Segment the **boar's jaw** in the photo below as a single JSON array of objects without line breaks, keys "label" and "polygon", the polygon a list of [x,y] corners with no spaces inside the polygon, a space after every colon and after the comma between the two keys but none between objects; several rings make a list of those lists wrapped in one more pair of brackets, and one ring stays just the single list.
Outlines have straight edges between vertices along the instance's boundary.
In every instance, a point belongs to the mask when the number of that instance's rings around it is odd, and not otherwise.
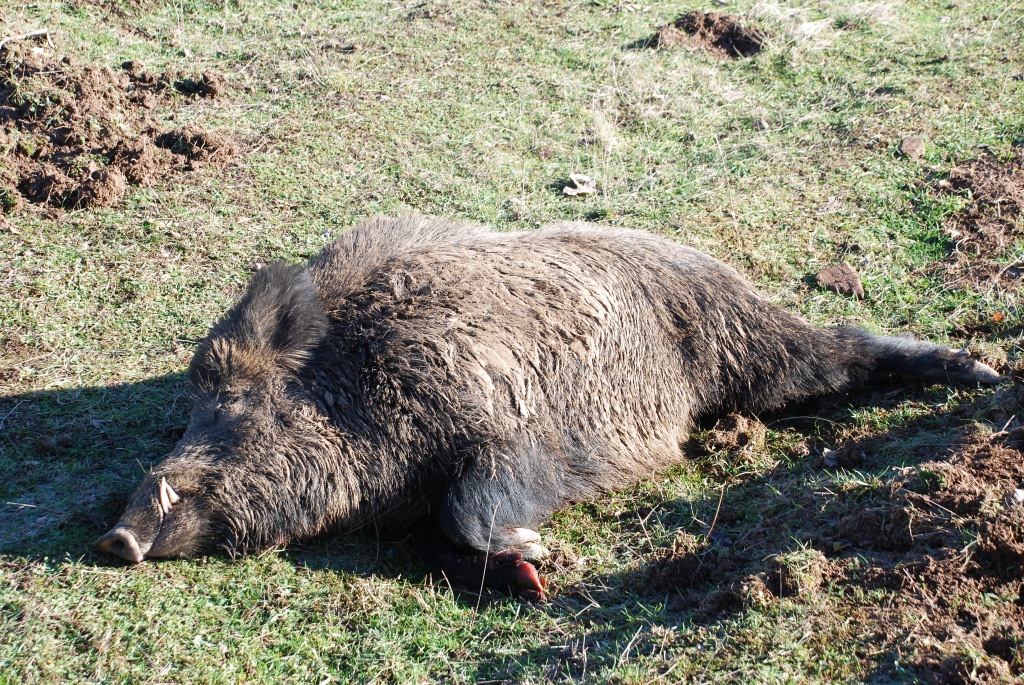
[{"label": "boar's jaw", "polygon": [[[173,552],[167,554],[168,538],[173,537],[175,513],[173,506],[182,500],[163,476],[153,498],[156,511],[152,511],[153,507],[143,507],[141,511],[130,509],[112,530],[97,540],[95,546],[99,551],[117,556],[132,563],[138,563],[149,557],[174,556]],[[145,525],[139,519],[151,519],[156,514],[159,518],[157,526]]]}]

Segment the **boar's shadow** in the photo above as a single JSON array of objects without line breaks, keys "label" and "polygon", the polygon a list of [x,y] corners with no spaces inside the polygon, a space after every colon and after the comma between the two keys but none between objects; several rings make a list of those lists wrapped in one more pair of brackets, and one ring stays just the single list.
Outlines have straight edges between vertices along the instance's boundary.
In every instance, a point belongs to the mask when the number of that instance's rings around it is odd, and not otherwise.
[{"label": "boar's shadow", "polygon": [[[89,565],[122,565],[115,558],[95,552],[93,542],[116,522],[142,476],[166,457],[188,426],[190,400],[185,372],[177,372],[138,382],[0,395],[0,555],[55,559],[72,558]],[[385,536],[370,527],[353,534],[329,535],[287,548],[284,552],[295,564],[360,574],[383,572],[415,579],[425,577],[428,568],[402,540],[408,536]]]},{"label": "boar's shadow", "polygon": [[[687,446],[693,462],[682,467],[704,475],[725,491],[721,501],[712,487],[704,498],[651,502],[638,492],[636,509],[616,512],[600,505],[592,510],[641,561],[620,572],[604,574],[572,570],[572,558],[556,558],[555,586],[551,601],[537,608],[554,618],[573,617],[572,628],[548,643],[519,654],[496,653],[481,663],[479,679],[515,682],[540,667],[549,679],[581,680],[629,660],[641,659],[667,676],[680,646],[704,644],[710,659],[720,646],[715,642],[752,612],[770,615],[772,623],[792,618],[794,635],[782,630],[764,655],[748,654],[748,666],[775,661],[786,640],[799,638],[801,616],[831,602],[846,605],[866,636],[878,631],[862,666],[870,681],[928,676],[936,668],[954,669],[965,654],[928,651],[946,629],[979,635],[976,647],[1017,670],[999,627],[1012,624],[1020,609],[1012,602],[989,607],[981,618],[966,612],[943,614],[940,582],[956,582],[954,593],[982,605],[984,592],[1015,594],[1024,557],[1007,567],[1007,549],[991,549],[964,565],[963,549],[983,531],[1014,519],[1014,512],[989,507],[1024,481],[1024,429],[999,432],[1015,413],[1024,410],[1024,366],[1017,369],[1014,382],[947,409],[934,409],[948,398],[946,388],[878,386],[796,405],[759,418],[773,431],[795,430],[809,454],[789,457],[747,476],[738,453],[711,452],[697,439]],[[867,406],[897,412],[909,402],[934,408],[878,431],[860,429],[853,413]],[[931,630],[916,634],[909,624],[893,630],[900,611],[929,611]],[[1024,632],[1016,632],[1012,645],[1024,645]]]},{"label": "boar's shadow", "polygon": [[[896,410],[908,400],[930,406],[942,405],[948,389],[875,387],[790,407],[760,419],[774,431],[793,428],[807,439],[808,457],[787,459],[752,476],[730,472],[729,455],[709,453],[697,440],[690,445],[691,463],[680,468],[694,469],[726,488],[720,508],[717,497],[644,503],[633,510],[614,513],[599,504],[591,508],[616,537],[630,538],[637,530],[657,528],[662,534],[634,539],[659,541],[637,550],[642,561],[614,574],[568,569],[569,559],[557,556],[543,569],[555,580],[551,601],[528,608],[561,621],[572,616],[577,629],[515,656],[499,651],[480,658],[479,677],[516,680],[541,666],[547,673],[583,678],[627,657],[657,659],[671,630],[674,640],[687,640],[699,625],[716,630],[748,611],[778,611],[780,597],[814,596],[816,583],[904,592],[904,569],[924,569],[963,547],[964,539],[951,531],[940,507],[928,509],[916,495],[940,498],[946,495],[933,481],[911,474],[900,487],[914,497],[894,496],[892,487],[855,488],[844,498],[814,484],[827,481],[826,473],[844,471],[862,481],[885,480],[894,467],[928,472],[933,462],[965,468],[998,465],[991,455],[1018,456],[1005,473],[990,473],[989,484],[996,489],[1024,476],[1020,442],[971,437],[971,424],[978,419],[998,432],[1009,414],[1021,410],[1024,391],[1018,373],[1016,383],[977,396],[954,409],[921,413],[889,430],[858,434],[851,410],[864,406]],[[140,382],[0,396],[0,555],[79,559],[83,564],[121,564],[92,551],[92,541],[116,520],[140,475],[164,458],[187,426],[189,401],[183,372]],[[332,535],[288,547],[282,554],[294,565],[364,575],[403,576],[418,584],[430,575],[406,538],[368,529],[356,534]],[[804,553],[824,561],[824,574],[803,588],[775,560],[779,555]],[[980,588],[1012,582],[997,565],[980,563],[966,578]],[[461,603],[485,609],[489,603],[516,601],[497,592],[454,588]],[[898,676],[884,649],[866,667],[878,677]],[[902,536],[899,512],[916,506],[914,535]],[[824,447],[838,451],[839,464],[823,460]],[[856,573],[843,568],[843,559],[859,558]],[[547,535],[557,535],[561,520],[557,516]],[[862,516],[861,511],[884,512],[881,517]],[[717,521],[710,537],[707,524]]]},{"label": "boar's shadow", "polygon": [[62,558],[68,556],[90,560],[94,555],[90,546],[98,533],[117,518],[141,474],[163,457],[183,431],[187,421],[188,398],[185,393],[185,373],[174,373],[141,382],[0,395],[0,554]]}]

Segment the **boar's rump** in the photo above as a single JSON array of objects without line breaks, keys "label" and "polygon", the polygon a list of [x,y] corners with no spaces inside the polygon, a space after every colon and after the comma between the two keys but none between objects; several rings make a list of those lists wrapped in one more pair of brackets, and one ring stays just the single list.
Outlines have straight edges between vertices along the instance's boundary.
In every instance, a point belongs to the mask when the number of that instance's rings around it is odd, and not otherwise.
[{"label": "boar's rump", "polygon": [[965,353],[907,338],[882,337],[850,327],[819,328],[765,300],[732,268],[691,248],[642,232],[569,224],[520,233],[496,233],[476,225],[411,217],[370,220],[345,232],[304,265],[273,264],[255,274],[245,293],[201,342],[188,371],[193,400],[190,426],[172,453],[143,480],[115,528],[97,542],[99,548],[133,562],[225,550],[232,555],[373,523],[378,529],[420,526],[419,546],[437,568],[460,582],[509,588],[527,598],[543,598],[543,582],[529,561],[545,553],[536,529],[564,502],[592,497],[651,476],[683,459],[681,446],[696,418],[730,411],[757,412],[894,373],[941,382],[996,382],[1000,376]]}]

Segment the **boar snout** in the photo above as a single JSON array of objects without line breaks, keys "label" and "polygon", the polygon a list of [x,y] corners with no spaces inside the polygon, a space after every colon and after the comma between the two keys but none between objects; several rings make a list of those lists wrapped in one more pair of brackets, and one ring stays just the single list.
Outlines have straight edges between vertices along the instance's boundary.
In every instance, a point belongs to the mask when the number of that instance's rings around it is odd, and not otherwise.
[{"label": "boar snout", "polygon": [[151,557],[175,556],[183,547],[194,541],[192,533],[197,526],[188,526],[191,517],[187,513],[182,517],[182,499],[167,481],[166,477],[150,477],[139,488],[125,512],[113,529],[96,541],[95,546],[98,551],[116,556],[135,564]]},{"label": "boar snout", "polygon": [[118,527],[98,539],[95,545],[99,551],[120,557],[128,562],[137,563],[143,561],[144,556],[134,535],[127,529]]}]

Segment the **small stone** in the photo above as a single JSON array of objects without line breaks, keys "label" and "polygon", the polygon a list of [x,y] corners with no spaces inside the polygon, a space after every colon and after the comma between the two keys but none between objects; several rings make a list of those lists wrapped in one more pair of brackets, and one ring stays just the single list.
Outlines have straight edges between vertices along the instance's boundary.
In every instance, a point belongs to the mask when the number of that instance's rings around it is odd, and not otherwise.
[{"label": "small stone", "polygon": [[815,276],[819,286],[848,297],[852,296],[862,300],[866,294],[858,274],[846,261],[836,265],[828,266]]},{"label": "small stone", "polygon": [[902,141],[900,151],[909,158],[918,161],[922,158],[925,152],[925,146],[924,142],[921,138],[914,136],[909,136]]},{"label": "small stone", "polygon": [[583,174],[571,173],[569,175],[570,184],[565,185],[562,190],[564,195],[569,196],[589,195],[597,192],[595,181],[588,176]]}]

